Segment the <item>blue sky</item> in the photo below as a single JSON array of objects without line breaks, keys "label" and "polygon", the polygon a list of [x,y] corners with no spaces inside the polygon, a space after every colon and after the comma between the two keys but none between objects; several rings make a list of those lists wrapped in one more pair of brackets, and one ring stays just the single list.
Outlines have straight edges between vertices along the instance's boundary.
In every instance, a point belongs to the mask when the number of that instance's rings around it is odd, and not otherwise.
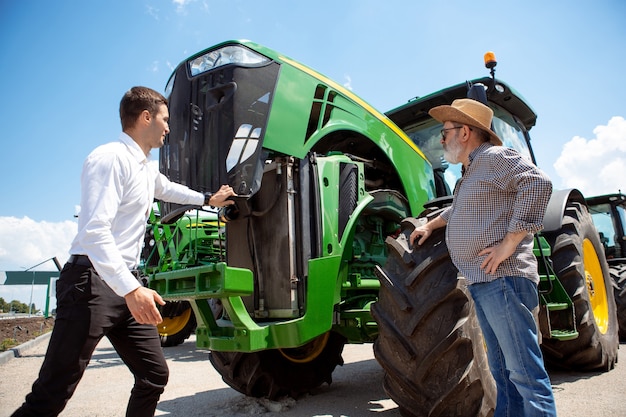
[{"label": "blue sky", "polygon": [[133,85],[146,85],[162,92],[172,69],[187,56],[227,39],[248,39],[266,45],[314,68],[350,89],[383,112],[411,99],[466,80],[488,75],[483,65],[483,53],[494,50],[499,62],[495,75],[521,92],[539,115],[531,134],[539,166],[551,177],[556,188],[579,186],[588,195],[626,190],[626,85],[624,78],[626,55],[626,3],[621,0],[603,1],[383,1],[359,0],[302,2],[288,1],[205,0],[7,1],[0,2],[0,82],[3,99],[0,121],[3,131],[0,171],[0,270],[22,270],[55,255],[63,262],[76,228],[73,216],[80,197],[79,177],[83,159],[97,145],[117,139],[120,130],[118,107],[122,94]]}]

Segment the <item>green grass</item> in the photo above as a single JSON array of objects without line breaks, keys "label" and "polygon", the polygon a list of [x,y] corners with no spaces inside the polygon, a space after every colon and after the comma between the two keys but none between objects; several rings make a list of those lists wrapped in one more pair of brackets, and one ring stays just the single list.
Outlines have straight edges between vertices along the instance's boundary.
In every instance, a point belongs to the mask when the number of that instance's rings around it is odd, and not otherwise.
[{"label": "green grass", "polygon": [[15,339],[9,338],[5,338],[0,344],[0,352],[3,352],[17,345],[17,341]]}]

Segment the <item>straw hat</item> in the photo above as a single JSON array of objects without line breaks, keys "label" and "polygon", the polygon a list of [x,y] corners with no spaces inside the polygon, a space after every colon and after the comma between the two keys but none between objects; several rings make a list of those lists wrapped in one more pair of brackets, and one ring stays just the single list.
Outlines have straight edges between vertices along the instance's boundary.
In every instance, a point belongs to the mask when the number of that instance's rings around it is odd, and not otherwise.
[{"label": "straw hat", "polygon": [[451,105],[441,105],[433,108],[429,111],[429,115],[441,123],[448,121],[467,125],[479,128],[489,133],[490,137],[490,143],[497,145],[502,145],[502,141],[490,128],[493,116],[493,111],[487,106],[473,99],[464,98],[464,99],[455,99]]}]

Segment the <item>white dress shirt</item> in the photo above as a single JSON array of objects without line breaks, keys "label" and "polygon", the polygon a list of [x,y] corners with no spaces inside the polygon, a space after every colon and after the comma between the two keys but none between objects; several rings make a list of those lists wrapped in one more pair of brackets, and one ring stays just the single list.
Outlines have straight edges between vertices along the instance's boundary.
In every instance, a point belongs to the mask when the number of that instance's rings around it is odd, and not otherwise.
[{"label": "white dress shirt", "polygon": [[81,177],[81,208],[78,220],[78,232],[71,245],[70,254],[87,255],[100,276],[118,295],[123,296],[139,287],[139,283],[129,270],[137,268],[141,254],[147,222],[154,199],[183,204],[203,205],[204,195],[185,186],[171,182],[159,172],[155,163],[151,163],[136,142],[125,133],[121,133],[119,141],[110,143],[97,147],[85,160]]}]

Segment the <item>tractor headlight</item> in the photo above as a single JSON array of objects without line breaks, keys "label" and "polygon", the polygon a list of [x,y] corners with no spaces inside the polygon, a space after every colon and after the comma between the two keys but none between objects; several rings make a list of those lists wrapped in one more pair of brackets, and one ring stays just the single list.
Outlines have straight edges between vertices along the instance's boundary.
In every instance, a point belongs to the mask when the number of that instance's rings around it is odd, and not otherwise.
[{"label": "tractor headlight", "polygon": [[230,64],[259,65],[270,60],[266,57],[239,45],[229,45],[209,52],[189,61],[190,74],[193,76],[209,71],[218,67]]}]

